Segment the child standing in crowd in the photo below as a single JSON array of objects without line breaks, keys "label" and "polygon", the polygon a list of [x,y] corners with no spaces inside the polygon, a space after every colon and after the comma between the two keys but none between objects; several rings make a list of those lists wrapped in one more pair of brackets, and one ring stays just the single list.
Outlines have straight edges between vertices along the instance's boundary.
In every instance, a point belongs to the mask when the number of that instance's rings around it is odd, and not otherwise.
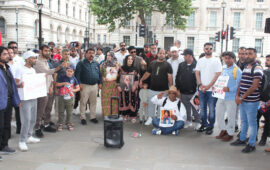
[{"label": "child standing in crowd", "polygon": [[72,131],[73,129],[73,125],[71,119],[73,108],[73,101],[74,93],[79,91],[80,89],[77,79],[73,76],[74,74],[74,68],[71,64],[66,70],[66,75],[64,75],[58,78],[57,81],[56,86],[60,88],[60,92],[58,108],[59,112],[58,119],[58,131],[62,131],[64,119],[64,113],[66,110],[66,124],[69,131]]},{"label": "child standing in crowd", "polygon": [[147,105],[148,107],[147,99],[148,93],[148,89],[147,91],[148,86],[145,82],[143,85],[143,86],[142,90],[141,88],[139,93],[140,103],[139,114],[140,123],[143,123],[146,119],[146,115],[148,115],[148,109]]}]

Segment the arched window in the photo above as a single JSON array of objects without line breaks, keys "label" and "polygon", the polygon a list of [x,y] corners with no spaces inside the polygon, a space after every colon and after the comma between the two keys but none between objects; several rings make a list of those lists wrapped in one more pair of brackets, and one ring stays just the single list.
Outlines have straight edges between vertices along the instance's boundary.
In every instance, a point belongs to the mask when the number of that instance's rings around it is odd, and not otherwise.
[{"label": "arched window", "polygon": [[0,18],[0,26],[1,34],[4,35],[6,31],[5,28],[5,19],[4,18]]},{"label": "arched window", "polygon": [[39,25],[37,24],[39,24],[37,19],[36,21],[35,19],[34,26],[34,35],[36,38],[39,34]]}]

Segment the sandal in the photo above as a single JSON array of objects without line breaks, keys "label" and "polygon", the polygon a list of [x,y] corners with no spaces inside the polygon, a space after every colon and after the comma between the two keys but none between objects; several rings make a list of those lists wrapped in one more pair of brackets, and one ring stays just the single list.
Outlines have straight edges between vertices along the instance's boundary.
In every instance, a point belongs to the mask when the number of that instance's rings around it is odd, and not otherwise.
[{"label": "sandal", "polygon": [[59,131],[59,132],[63,130],[63,128],[62,124],[58,124],[57,130]]},{"label": "sandal", "polygon": [[67,127],[69,131],[73,131],[74,129],[72,125],[73,124],[67,124]]}]

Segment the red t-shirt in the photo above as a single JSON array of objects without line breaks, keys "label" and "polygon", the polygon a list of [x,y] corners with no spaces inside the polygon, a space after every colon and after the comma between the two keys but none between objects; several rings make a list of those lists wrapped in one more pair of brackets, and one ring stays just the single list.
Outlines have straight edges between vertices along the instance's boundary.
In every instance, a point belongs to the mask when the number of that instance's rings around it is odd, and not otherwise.
[{"label": "red t-shirt", "polygon": [[55,60],[60,61],[62,57],[60,54],[56,54],[53,56],[53,60]]}]

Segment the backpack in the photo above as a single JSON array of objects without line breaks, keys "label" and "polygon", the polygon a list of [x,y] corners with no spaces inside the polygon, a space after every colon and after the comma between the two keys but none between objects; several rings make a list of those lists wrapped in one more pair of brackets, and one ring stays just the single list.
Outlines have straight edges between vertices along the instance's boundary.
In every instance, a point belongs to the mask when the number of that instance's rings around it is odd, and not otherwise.
[{"label": "backpack", "polygon": [[[177,104],[179,112],[180,112],[181,103],[180,99]],[[164,98],[166,99],[163,101],[162,107],[164,107],[166,103],[168,98]]]},{"label": "backpack", "polygon": [[[261,86],[259,86],[260,97],[261,101],[268,102],[266,101],[270,100],[270,71],[268,70],[264,70],[263,72],[263,76],[261,82]],[[251,71],[251,75],[253,78],[255,67],[257,66],[261,66],[261,67],[263,66],[257,64],[253,66],[252,66]]]},{"label": "backpack", "polygon": [[[237,75],[237,71],[238,67],[236,65],[233,69],[233,76],[236,81]],[[224,68],[222,68],[222,73],[224,70]]]}]

